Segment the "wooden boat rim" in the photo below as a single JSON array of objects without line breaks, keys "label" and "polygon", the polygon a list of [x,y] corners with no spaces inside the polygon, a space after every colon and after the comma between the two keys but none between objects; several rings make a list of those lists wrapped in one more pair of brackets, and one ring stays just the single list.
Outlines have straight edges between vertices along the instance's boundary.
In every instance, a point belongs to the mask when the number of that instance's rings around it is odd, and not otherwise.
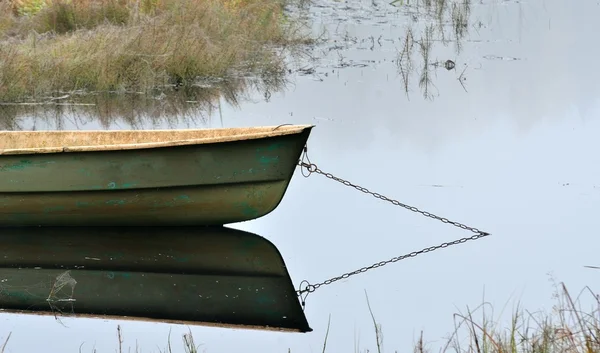
[{"label": "wooden boat rim", "polygon": [[250,127],[192,129],[128,130],[63,130],[41,131],[0,131],[0,155],[33,154],[74,152],[87,152],[127,150],[209,144],[258,139],[303,133],[305,129],[312,129],[314,125],[289,125]]},{"label": "wooden boat rim", "polygon": [[74,319],[81,318],[107,320],[124,321],[129,321],[155,323],[172,324],[192,326],[217,327],[222,328],[242,329],[266,331],[285,332],[294,332],[303,333],[313,331],[310,327],[305,331],[295,328],[271,327],[267,326],[240,324],[233,324],[217,323],[202,321],[174,320],[172,319],[158,319],[143,317],[141,317],[94,314],[87,314],[81,313],[65,315],[50,311],[32,311],[13,309],[0,309],[0,313],[42,316],[53,316],[58,319],[63,318],[69,318]]}]

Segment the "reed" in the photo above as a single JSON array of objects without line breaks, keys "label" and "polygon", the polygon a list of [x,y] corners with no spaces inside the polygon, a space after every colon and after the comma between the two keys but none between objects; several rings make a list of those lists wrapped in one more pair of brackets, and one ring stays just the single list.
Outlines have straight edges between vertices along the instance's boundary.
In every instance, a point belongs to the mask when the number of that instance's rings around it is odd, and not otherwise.
[{"label": "reed", "polygon": [[[422,331],[413,349],[414,353],[445,352],[463,353],[600,353],[600,296],[587,287],[577,296],[573,296],[561,282],[554,295],[557,301],[552,311],[532,312],[519,306],[512,312],[511,319],[507,322],[494,319],[493,309],[489,303],[483,303],[473,310],[467,308],[466,312],[454,313],[454,329],[450,335],[439,348],[434,349],[425,343]],[[580,299],[588,299],[589,308],[582,307]],[[376,332],[375,337],[381,334]]]}]

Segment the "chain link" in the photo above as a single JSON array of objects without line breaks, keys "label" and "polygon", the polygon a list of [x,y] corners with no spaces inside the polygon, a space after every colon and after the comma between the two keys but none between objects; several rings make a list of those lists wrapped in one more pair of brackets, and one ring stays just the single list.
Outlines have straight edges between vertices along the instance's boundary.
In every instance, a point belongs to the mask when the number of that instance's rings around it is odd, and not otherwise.
[{"label": "chain link", "polygon": [[386,201],[409,210],[454,226],[463,229],[468,230],[476,234],[470,237],[466,237],[449,242],[446,242],[436,246],[429,247],[403,255],[392,258],[388,260],[379,262],[339,276],[331,278],[319,283],[311,284],[305,280],[301,282],[300,287],[295,293],[302,298],[302,305],[304,308],[306,296],[322,286],[327,285],[342,279],[380,267],[405,259],[410,258],[442,248],[464,243],[468,241],[479,239],[490,235],[490,233],[484,232],[476,228],[467,226],[433,214],[405,204],[377,193],[371,191],[361,186],[357,185],[328,173],[322,171],[314,164],[310,162],[307,153],[307,148],[305,145],[302,159],[297,163],[301,168],[303,176],[308,177],[313,173],[316,173],[355,189],[379,199]]}]

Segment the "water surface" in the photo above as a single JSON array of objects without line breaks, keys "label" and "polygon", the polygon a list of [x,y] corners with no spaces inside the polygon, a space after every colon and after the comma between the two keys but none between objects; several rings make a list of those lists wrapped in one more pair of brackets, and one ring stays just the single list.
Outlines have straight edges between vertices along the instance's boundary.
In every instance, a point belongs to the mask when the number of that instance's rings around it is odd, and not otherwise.
[{"label": "water surface", "polygon": [[[67,115],[46,108],[2,107],[13,114],[3,127],[13,129],[87,129],[221,127],[315,123],[308,145],[309,156],[320,168],[402,202],[492,233],[491,237],[426,254],[322,287],[307,298],[306,315],[314,332],[307,334],[280,334],[206,328],[190,328],[206,352],[256,351],[267,352],[303,352],[320,350],[331,313],[328,351],[376,350],[373,325],[365,299],[365,289],[377,321],[382,325],[385,351],[409,351],[422,329],[430,348],[437,350],[454,328],[453,314],[487,301],[496,307],[495,319],[506,304],[509,311],[519,299],[531,312],[554,305],[552,276],[577,293],[586,285],[594,286],[600,273],[582,266],[599,265],[596,210],[600,207],[599,118],[599,73],[593,61],[600,54],[594,45],[600,8],[596,1],[582,0],[575,4],[555,0],[507,1],[493,0],[471,1],[468,6],[448,0],[441,17],[437,5],[425,6],[425,1],[393,5],[379,0],[316,1],[298,11],[325,40],[305,50],[304,56],[290,61],[289,76],[256,86],[217,87],[172,99],[160,95],[85,106],[66,106]],[[471,234],[376,199],[317,175],[304,178],[298,170],[281,205],[267,217],[234,226],[271,239],[282,253],[295,284],[305,279],[316,282],[386,259]],[[63,319],[66,329],[51,318],[2,316],[2,334],[12,330],[11,345],[15,351],[44,347],[75,351],[85,341],[82,351],[107,351],[116,348],[116,321]],[[125,347],[138,345],[146,352],[165,347],[170,328],[174,347],[189,328],[159,324],[122,323]],[[30,340],[32,327],[39,333],[40,340]],[[90,103],[88,98],[69,98],[71,102]],[[455,64],[449,71],[444,65],[449,59]]]}]

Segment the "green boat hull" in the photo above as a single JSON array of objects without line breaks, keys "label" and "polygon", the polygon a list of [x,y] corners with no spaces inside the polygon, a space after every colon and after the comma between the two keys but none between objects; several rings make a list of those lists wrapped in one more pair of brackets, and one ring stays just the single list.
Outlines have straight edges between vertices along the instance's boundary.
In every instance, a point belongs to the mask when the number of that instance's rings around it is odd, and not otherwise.
[{"label": "green boat hull", "polygon": [[0,226],[153,226],[220,225],[251,220],[264,216],[274,210],[282,200],[296,167],[311,130],[310,125],[297,133],[245,140],[152,148],[54,153],[0,154]]},{"label": "green boat hull", "polygon": [[0,310],[4,312],[45,315],[60,317],[85,317],[108,318],[241,328],[303,332],[311,332],[282,258],[276,247],[266,239],[254,234],[224,227],[43,227],[39,228],[17,227],[13,228],[0,228],[0,248],[3,255],[0,260]]}]

